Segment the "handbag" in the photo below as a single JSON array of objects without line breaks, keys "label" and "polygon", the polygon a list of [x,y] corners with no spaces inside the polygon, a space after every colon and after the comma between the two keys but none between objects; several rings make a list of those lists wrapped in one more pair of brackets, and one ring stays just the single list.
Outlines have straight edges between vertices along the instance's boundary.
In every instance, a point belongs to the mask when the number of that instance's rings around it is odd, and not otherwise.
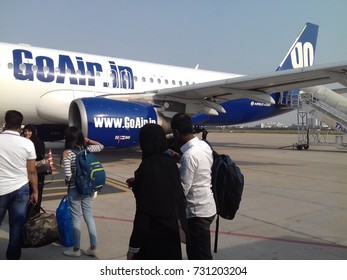
[{"label": "handbag", "polygon": [[47,245],[59,240],[59,234],[58,230],[57,223],[54,213],[46,213],[44,209],[40,207],[43,212],[35,213],[37,214],[32,214],[33,211],[35,211],[35,207],[30,207],[29,205],[29,209],[26,221],[25,220],[23,231],[23,242],[22,247],[24,248],[35,247],[39,247]]},{"label": "handbag", "polygon": [[36,161],[36,167],[38,176],[39,175],[48,175],[52,174],[52,171],[50,163],[48,159],[43,159],[39,161]]},{"label": "handbag", "polygon": [[65,195],[60,202],[58,207],[56,210],[56,215],[59,233],[60,237],[59,240],[62,245],[66,247],[70,247],[73,246],[73,229],[72,224],[71,211],[67,195]]}]

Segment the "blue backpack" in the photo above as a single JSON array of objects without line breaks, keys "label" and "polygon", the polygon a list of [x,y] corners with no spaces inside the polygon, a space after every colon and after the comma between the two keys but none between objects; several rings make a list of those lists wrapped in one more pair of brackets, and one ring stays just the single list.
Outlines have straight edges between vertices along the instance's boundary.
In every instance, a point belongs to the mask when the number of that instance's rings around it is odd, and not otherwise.
[{"label": "blue backpack", "polygon": [[106,180],[106,174],[104,169],[100,161],[96,158],[94,154],[89,151],[86,147],[84,150],[78,151],[73,151],[76,155],[76,169],[75,184],[77,191],[81,194],[90,195],[95,192],[100,190],[104,187]]}]

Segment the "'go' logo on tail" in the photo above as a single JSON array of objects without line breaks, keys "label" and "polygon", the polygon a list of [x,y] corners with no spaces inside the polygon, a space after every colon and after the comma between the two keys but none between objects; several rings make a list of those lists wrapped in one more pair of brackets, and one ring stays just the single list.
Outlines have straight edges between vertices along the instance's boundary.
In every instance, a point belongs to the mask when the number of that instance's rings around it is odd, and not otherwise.
[{"label": "'go' logo on tail", "polygon": [[303,45],[302,42],[297,42],[295,46],[291,52],[291,59],[293,68],[299,68],[303,67],[312,66],[314,62],[314,49],[311,43],[306,41]]}]

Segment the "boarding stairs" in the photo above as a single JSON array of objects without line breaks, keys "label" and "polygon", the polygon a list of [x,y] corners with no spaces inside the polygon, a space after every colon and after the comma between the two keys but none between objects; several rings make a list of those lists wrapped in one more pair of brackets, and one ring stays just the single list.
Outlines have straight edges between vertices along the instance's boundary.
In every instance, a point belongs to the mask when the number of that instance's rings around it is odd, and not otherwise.
[{"label": "boarding stairs", "polygon": [[302,97],[304,104],[302,104],[302,108],[309,112],[311,116],[326,124],[331,128],[347,136],[347,114],[326,103],[314,98],[305,92]]},{"label": "boarding stairs", "polygon": [[[297,108],[298,140],[299,141],[295,145],[297,149],[308,149],[310,143],[326,143],[327,135],[321,135],[322,122],[330,128],[338,131],[340,135],[336,136],[335,141],[335,145],[343,145],[343,135],[347,135],[347,98],[341,96],[332,90],[322,86],[304,88],[300,93],[297,92],[287,93],[282,100],[281,105],[284,105],[292,109]],[[319,121],[319,126],[315,126],[312,121],[315,119]]]}]

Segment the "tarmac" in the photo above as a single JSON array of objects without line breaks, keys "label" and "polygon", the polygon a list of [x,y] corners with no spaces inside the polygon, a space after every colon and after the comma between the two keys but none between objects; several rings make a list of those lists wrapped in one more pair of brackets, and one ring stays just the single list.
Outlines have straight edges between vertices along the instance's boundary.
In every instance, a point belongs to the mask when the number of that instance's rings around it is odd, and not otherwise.
[{"label": "tarmac", "polygon": [[[291,134],[208,133],[208,139],[217,152],[231,155],[245,176],[245,185],[240,208],[233,221],[220,219],[218,252],[213,254],[214,260],[347,260],[347,225],[346,221],[347,205],[347,151],[338,150],[331,144],[311,145],[308,150],[297,150],[292,148],[297,139],[297,135]],[[125,180],[133,175],[140,162],[142,152],[137,148],[125,150],[103,150],[98,156],[106,170],[109,182],[106,188],[111,188],[97,196],[94,203],[94,214],[98,235],[98,246],[99,254],[97,258],[83,255],[79,258],[65,257],[62,252],[67,249],[57,242],[43,247],[22,249],[22,260],[65,260],[69,259],[90,260],[96,259],[105,260],[125,260],[135,211],[135,202],[132,192],[126,188]],[[58,175],[54,177],[55,183],[53,188],[58,194],[54,198],[44,191],[42,206],[47,212],[55,213],[61,198],[65,192],[64,184]],[[4,260],[8,241],[8,223],[6,217],[0,230],[0,259]],[[56,164],[62,150],[62,143],[46,143],[46,147],[52,149]],[[86,250],[89,246],[86,224],[82,220],[81,248]],[[215,223],[211,225],[212,247],[215,235]],[[185,245],[181,244],[185,260]],[[334,142],[333,135],[327,141]],[[57,168],[56,173],[61,173],[61,169]]]}]

